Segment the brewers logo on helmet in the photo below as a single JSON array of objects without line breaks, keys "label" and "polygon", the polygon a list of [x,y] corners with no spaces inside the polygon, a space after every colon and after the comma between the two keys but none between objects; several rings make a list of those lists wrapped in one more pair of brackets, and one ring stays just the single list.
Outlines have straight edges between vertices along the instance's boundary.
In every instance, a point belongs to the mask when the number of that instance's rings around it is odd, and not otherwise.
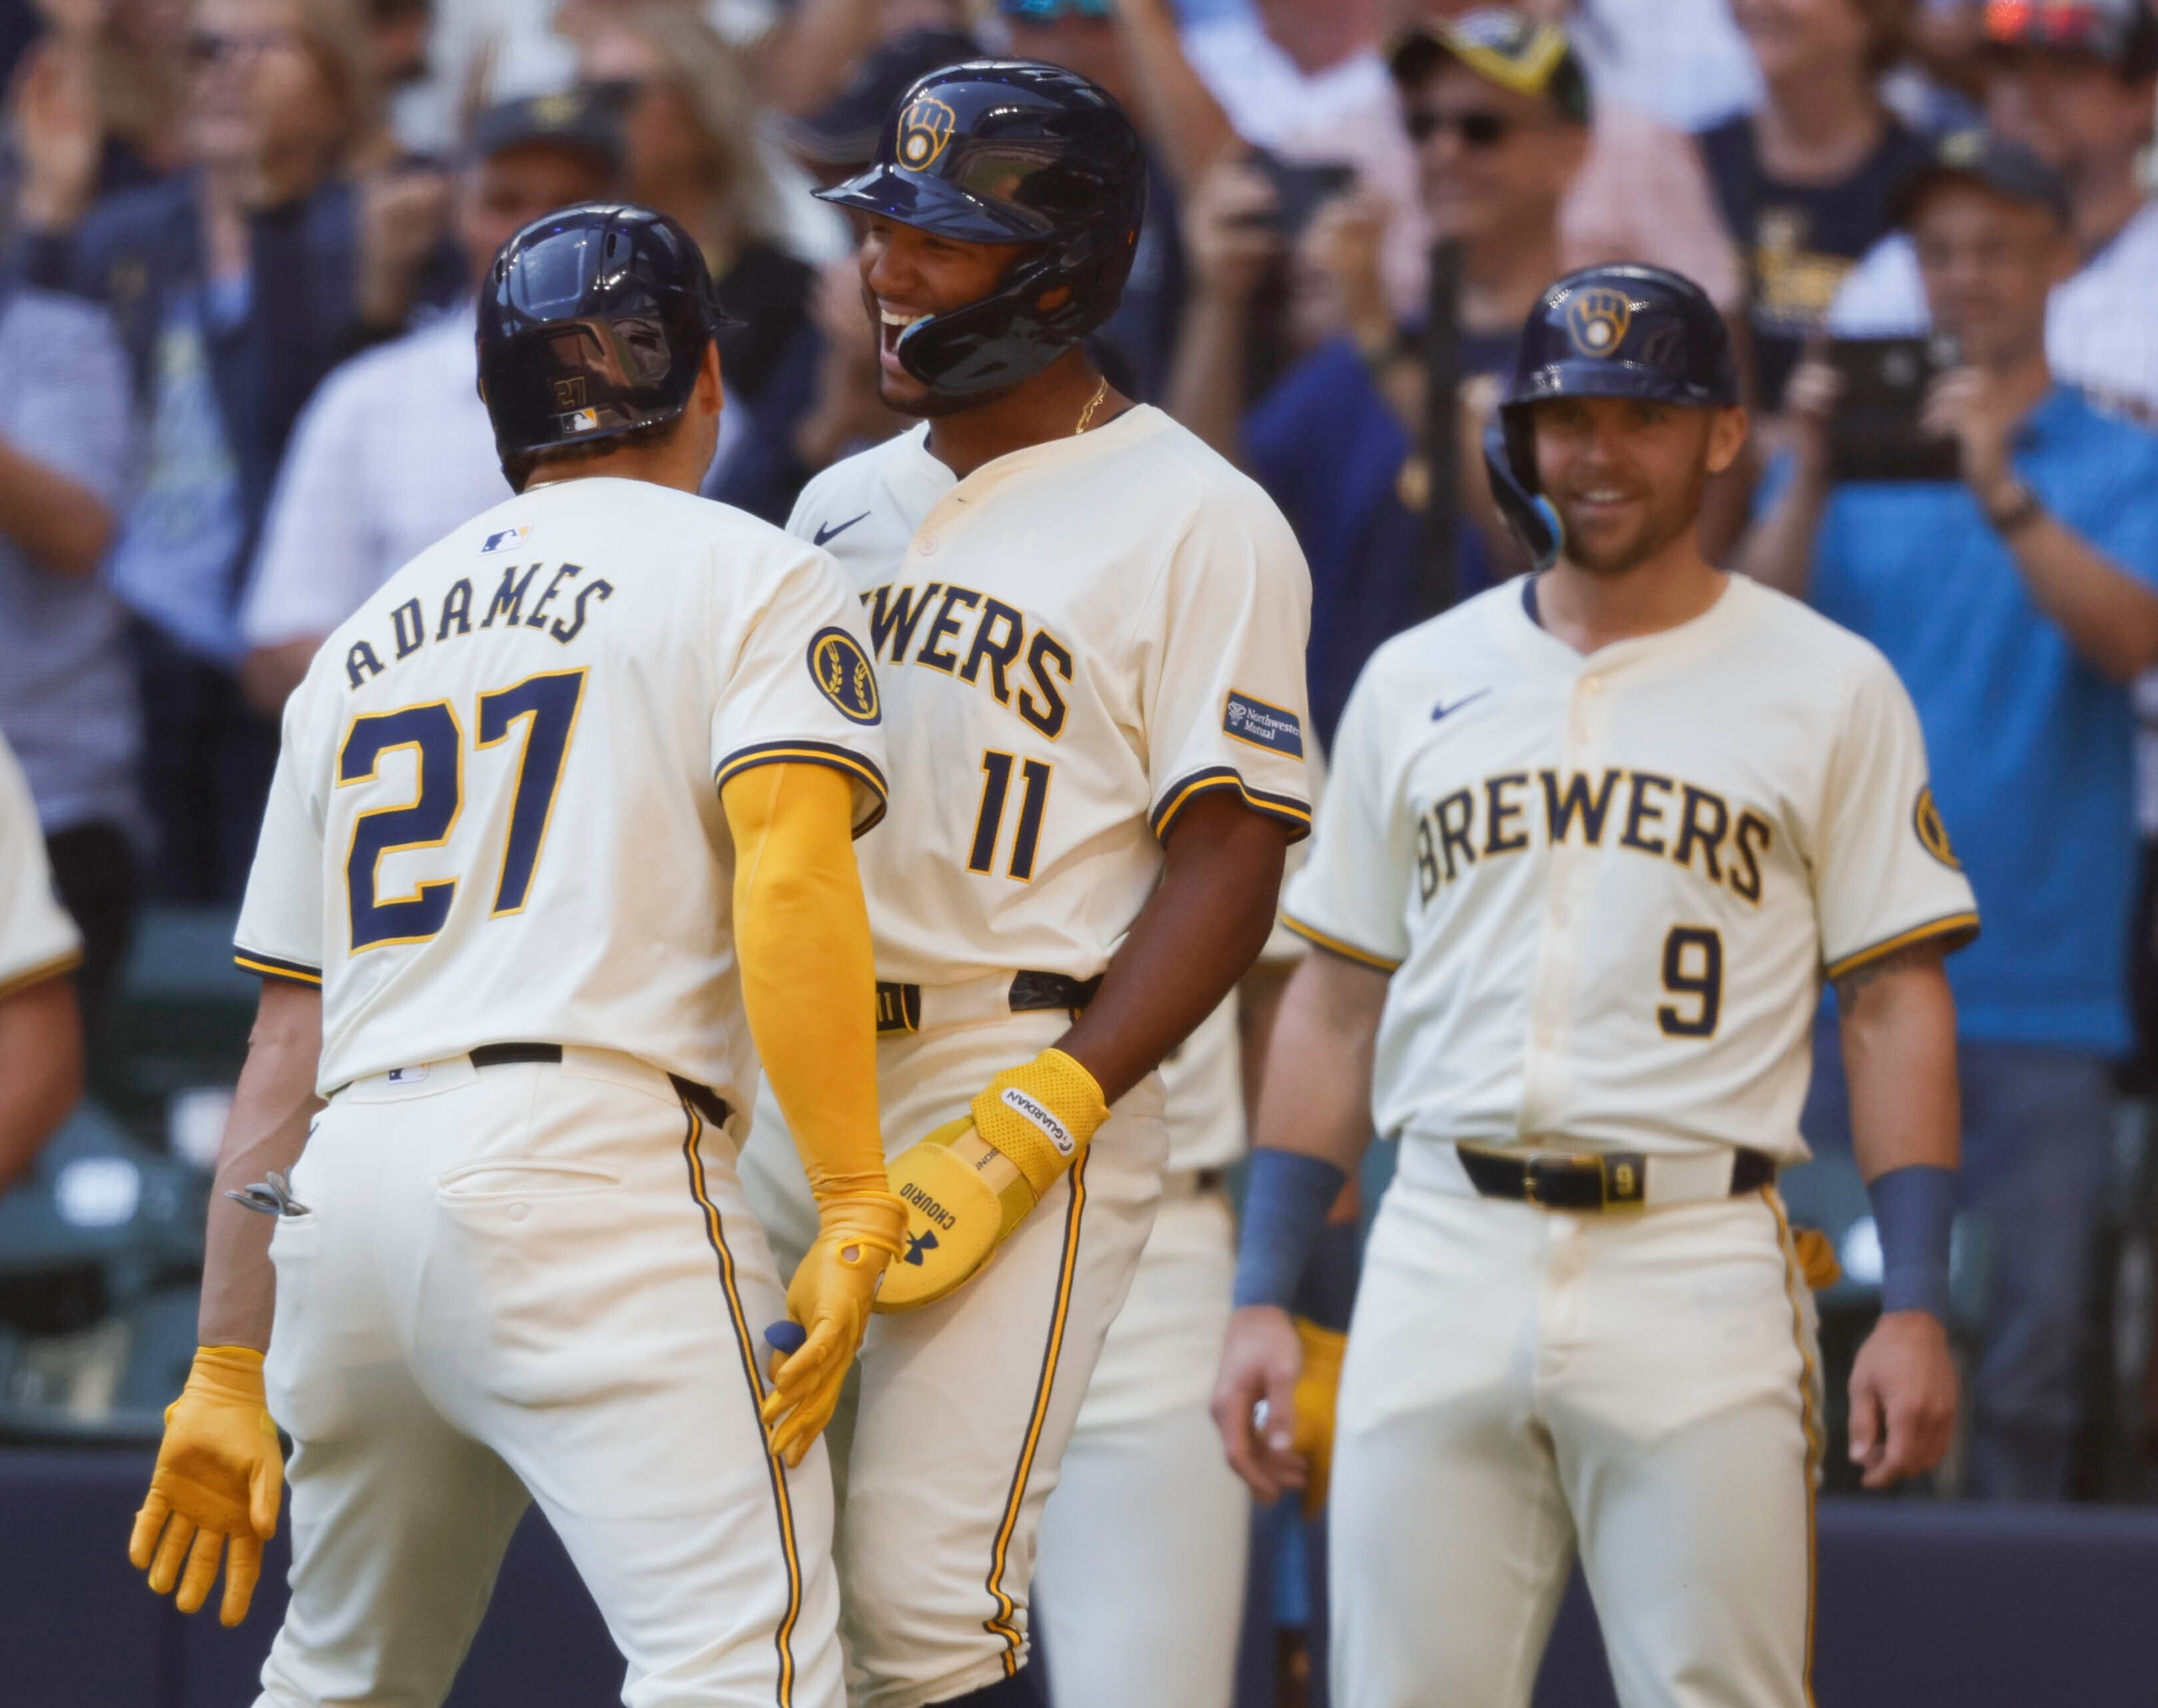
[{"label": "brewers logo on helmet", "polygon": [[912,171],[927,170],[942,152],[957,126],[957,116],[947,103],[927,95],[919,96],[907,105],[900,119],[896,154],[900,163]]},{"label": "brewers logo on helmet", "polygon": [[1565,304],[1566,325],[1574,348],[1583,355],[1603,359],[1616,353],[1624,338],[1631,317],[1631,302],[1624,292],[1608,289],[1593,289],[1577,292]]}]

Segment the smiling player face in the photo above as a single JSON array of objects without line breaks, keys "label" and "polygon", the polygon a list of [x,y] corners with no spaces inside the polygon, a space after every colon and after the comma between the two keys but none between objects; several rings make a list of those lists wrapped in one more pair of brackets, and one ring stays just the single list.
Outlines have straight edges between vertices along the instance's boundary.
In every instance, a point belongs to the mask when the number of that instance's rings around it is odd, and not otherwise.
[{"label": "smiling player face", "polygon": [[1689,533],[1697,523],[1707,478],[1730,467],[1744,441],[1747,421],[1742,409],[1706,410],[1634,399],[1561,398],[1537,405],[1534,415],[1536,462],[1541,489],[1558,512],[1565,529],[1565,554],[1569,562],[1594,575],[1620,575],[1649,560]]},{"label": "smiling player face", "polygon": [[865,304],[878,343],[880,396],[887,407],[920,417],[947,413],[988,400],[983,395],[947,399],[935,393],[901,364],[896,348],[902,332],[917,319],[966,307],[993,293],[1029,250],[1025,245],[973,244],[951,240],[874,214],[867,219],[858,254]]}]

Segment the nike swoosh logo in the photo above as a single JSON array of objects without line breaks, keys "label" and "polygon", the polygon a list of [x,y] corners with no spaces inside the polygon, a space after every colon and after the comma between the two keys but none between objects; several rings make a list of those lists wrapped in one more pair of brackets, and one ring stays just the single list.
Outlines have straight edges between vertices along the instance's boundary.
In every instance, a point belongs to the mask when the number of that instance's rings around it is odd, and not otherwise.
[{"label": "nike swoosh logo", "polygon": [[1449,705],[1443,702],[1434,706],[1431,717],[1431,721],[1437,722],[1489,694],[1492,690],[1487,688],[1468,695]]},{"label": "nike swoosh logo", "polygon": [[853,519],[834,526],[828,527],[820,525],[815,532],[813,543],[818,547],[825,545],[829,540],[867,517],[871,513],[865,512]]}]

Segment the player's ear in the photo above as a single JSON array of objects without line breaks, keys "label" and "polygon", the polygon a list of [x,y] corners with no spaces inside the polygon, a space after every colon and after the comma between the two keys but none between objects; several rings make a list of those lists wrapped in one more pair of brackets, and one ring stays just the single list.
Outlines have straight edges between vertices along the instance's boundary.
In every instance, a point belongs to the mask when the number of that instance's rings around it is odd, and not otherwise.
[{"label": "player's ear", "polygon": [[723,404],[720,360],[716,338],[707,342],[702,358],[694,395],[700,410],[715,415],[720,412]]},{"label": "player's ear", "polygon": [[1743,406],[1715,410],[1711,417],[1707,455],[1707,469],[1711,475],[1721,475],[1731,468],[1737,462],[1748,436],[1749,426],[1748,414]]}]

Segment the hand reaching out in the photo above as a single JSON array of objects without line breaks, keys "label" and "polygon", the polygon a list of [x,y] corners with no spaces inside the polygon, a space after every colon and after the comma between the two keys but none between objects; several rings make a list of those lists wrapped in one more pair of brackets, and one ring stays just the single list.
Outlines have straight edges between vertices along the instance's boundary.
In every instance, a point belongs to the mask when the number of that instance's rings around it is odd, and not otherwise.
[{"label": "hand reaching out", "polygon": [[24,227],[44,231],[65,231],[79,221],[96,194],[105,132],[88,45],[57,36],[39,42],[29,49],[17,80],[13,104],[15,138],[23,159],[23,177],[18,193],[18,216]]}]

